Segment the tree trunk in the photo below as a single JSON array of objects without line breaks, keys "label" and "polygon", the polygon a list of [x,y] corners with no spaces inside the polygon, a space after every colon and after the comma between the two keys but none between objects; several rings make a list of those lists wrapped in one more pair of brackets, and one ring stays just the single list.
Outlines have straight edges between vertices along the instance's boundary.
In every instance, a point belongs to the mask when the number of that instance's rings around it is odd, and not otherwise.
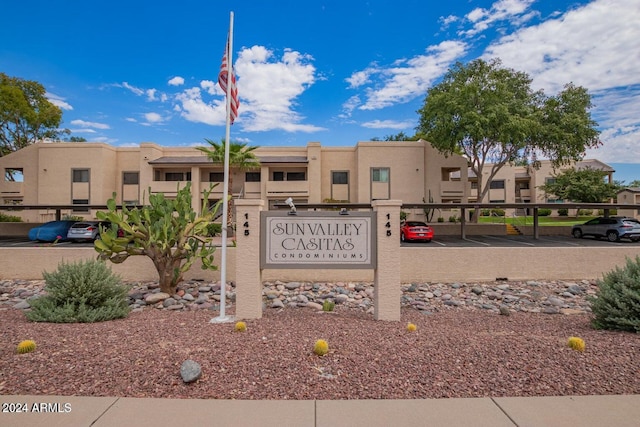
[{"label": "tree trunk", "polygon": [[177,269],[179,272],[182,261],[181,259],[161,258],[154,261],[159,277],[160,291],[171,295],[175,294],[178,283],[182,280],[182,274],[178,273],[177,277],[174,279],[174,273]]}]

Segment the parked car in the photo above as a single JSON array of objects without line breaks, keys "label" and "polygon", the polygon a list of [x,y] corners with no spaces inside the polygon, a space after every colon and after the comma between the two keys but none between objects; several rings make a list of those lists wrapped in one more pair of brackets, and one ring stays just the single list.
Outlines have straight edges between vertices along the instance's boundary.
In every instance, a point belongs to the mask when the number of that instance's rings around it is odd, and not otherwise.
[{"label": "parked car", "polygon": [[421,241],[430,242],[433,238],[434,234],[433,229],[424,222],[416,221],[405,221],[401,226],[400,234],[402,242],[409,241]]},{"label": "parked car", "polygon": [[66,241],[68,232],[69,230],[76,221],[74,220],[60,220],[58,221],[52,221],[30,229],[28,236],[30,240],[46,242]]},{"label": "parked car", "polygon": [[592,236],[597,238],[604,237],[609,241],[614,242],[618,241],[622,238],[629,239],[635,242],[640,241],[640,222],[634,218],[622,217],[598,217],[581,224],[572,226],[572,235],[576,238],[581,238],[585,236]]},{"label": "parked car", "polygon": [[105,221],[85,221],[74,223],[68,231],[67,236],[68,239],[75,242],[82,241],[94,241],[100,237],[100,228],[110,227],[110,223]]}]

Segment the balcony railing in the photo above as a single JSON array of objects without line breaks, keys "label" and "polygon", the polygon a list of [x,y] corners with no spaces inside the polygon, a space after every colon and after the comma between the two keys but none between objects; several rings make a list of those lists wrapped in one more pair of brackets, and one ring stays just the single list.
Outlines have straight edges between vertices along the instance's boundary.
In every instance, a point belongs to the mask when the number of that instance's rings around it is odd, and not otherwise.
[{"label": "balcony railing", "polygon": [[266,188],[267,196],[274,196],[278,197],[289,196],[297,196],[308,197],[309,193],[309,181],[267,181]]},{"label": "balcony railing", "polygon": [[4,196],[18,197],[22,197],[24,195],[23,191],[24,183],[22,182],[2,181],[4,182],[0,182],[0,194]]},{"label": "balcony railing", "polygon": [[459,197],[464,197],[464,189],[465,183],[457,181],[441,181],[440,185],[441,191],[440,197],[444,198]]}]

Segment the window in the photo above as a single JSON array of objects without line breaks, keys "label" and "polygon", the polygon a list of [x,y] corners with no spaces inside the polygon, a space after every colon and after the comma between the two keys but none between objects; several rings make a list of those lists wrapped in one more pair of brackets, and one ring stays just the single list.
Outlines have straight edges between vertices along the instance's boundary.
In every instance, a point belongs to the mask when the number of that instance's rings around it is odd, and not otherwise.
[{"label": "window", "polygon": [[129,206],[135,206],[139,204],[139,200],[125,200],[123,203],[124,205]]},{"label": "window", "polygon": [[72,182],[76,183],[85,182],[89,182],[89,169],[72,169]]},{"label": "window", "polygon": [[135,185],[139,184],[139,172],[123,172],[123,184],[126,185]]},{"label": "window", "polygon": [[477,190],[478,188],[478,182],[476,181],[471,181],[470,183],[471,187],[470,188],[474,190]]},{"label": "window", "polygon": [[218,182],[216,183],[224,182],[224,172],[210,172],[209,175],[209,182]]},{"label": "window", "polygon": [[304,181],[306,180],[306,176],[305,172],[288,172],[287,175],[287,181]]},{"label": "window", "polygon": [[273,172],[273,181],[284,181],[284,172],[280,171],[277,171]]},{"label": "window", "polygon": [[332,174],[332,184],[348,184],[348,172],[346,171],[333,171]]},{"label": "window", "polygon": [[[73,199],[72,202],[73,205],[89,205],[89,200],[87,199]],[[89,212],[89,208],[87,207],[76,207],[74,206],[73,211],[74,212]]]},{"label": "window", "polygon": [[5,168],[5,181],[16,182],[23,182],[24,177],[22,168]]},{"label": "window", "polygon": [[191,179],[191,172],[166,172],[165,175],[165,181],[190,181]]},{"label": "window", "polygon": [[259,172],[246,172],[245,175],[245,182],[260,182],[261,180],[261,173]]},{"label": "window", "polygon": [[505,181],[503,180],[492,180],[490,184],[490,189],[504,189],[505,187]]},{"label": "window", "polygon": [[389,182],[389,168],[373,168],[372,171],[372,181],[374,182],[378,182],[385,183]]}]

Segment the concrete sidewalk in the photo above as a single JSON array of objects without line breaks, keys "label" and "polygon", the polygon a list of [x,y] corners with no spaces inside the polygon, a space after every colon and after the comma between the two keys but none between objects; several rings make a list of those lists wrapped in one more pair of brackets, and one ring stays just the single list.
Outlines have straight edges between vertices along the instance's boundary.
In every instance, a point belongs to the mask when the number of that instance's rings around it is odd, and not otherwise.
[{"label": "concrete sidewalk", "polygon": [[301,427],[372,426],[515,427],[576,427],[640,427],[640,395],[608,395],[604,396],[583,396],[401,400],[320,400],[298,401],[276,400],[221,400],[44,396],[1,396],[0,426],[7,427],[92,427],[233,426],[292,426]]}]

